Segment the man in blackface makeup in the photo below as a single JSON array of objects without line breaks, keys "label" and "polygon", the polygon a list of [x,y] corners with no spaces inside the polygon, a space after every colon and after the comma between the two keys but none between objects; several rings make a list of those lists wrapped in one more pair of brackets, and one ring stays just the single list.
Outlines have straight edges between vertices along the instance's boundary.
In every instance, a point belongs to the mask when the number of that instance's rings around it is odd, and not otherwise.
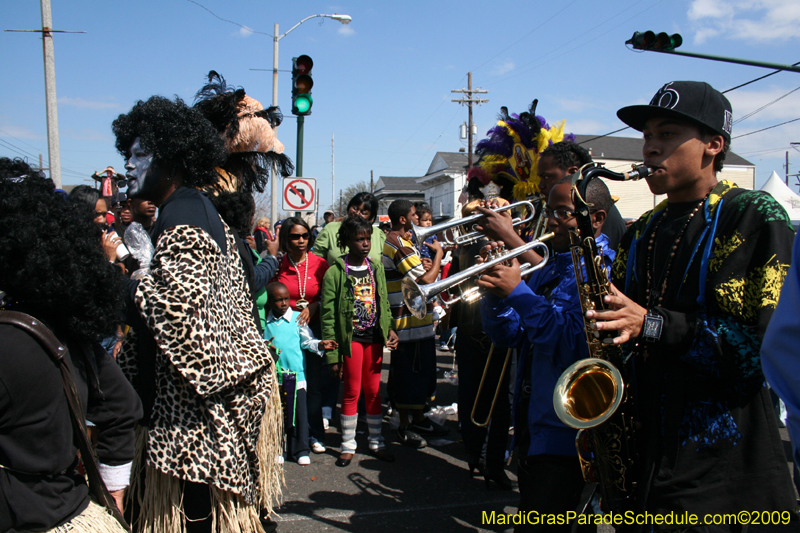
[{"label": "man in blackface makeup", "polygon": [[233,234],[200,188],[214,184],[219,177],[214,168],[224,163],[226,152],[216,129],[199,113],[181,102],[153,96],[113,122],[117,150],[127,158],[128,195],[153,202],[160,210],[152,235],[155,251],[148,274],[130,286],[127,318],[135,333],[119,356],[120,365],[142,398],[145,414],[139,433],[133,479],[133,525],[139,531],[225,531],[262,532],[258,509],[269,509],[280,490],[275,458],[280,454],[280,409],[273,391],[275,384],[274,351],[260,336],[254,320],[244,272]]}]

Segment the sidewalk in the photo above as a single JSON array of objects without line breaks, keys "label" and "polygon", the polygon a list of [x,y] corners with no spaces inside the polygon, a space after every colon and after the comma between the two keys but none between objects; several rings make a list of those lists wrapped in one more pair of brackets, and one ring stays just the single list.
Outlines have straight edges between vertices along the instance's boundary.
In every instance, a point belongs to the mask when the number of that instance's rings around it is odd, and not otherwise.
[{"label": "sidewalk", "polygon": [[[366,434],[359,434],[357,438],[359,449],[350,466],[343,468],[335,466],[341,440],[338,420],[334,420],[327,434],[328,451],[324,454],[311,454],[312,464],[304,467],[288,461],[285,466],[284,505],[277,511],[278,531],[285,533],[313,531],[338,532],[419,531],[453,532],[470,531],[503,531],[507,526],[482,526],[482,512],[515,512],[518,499],[517,491],[487,490],[482,477],[469,478],[456,416],[449,416],[445,424],[451,435],[433,440],[425,449],[415,450],[398,443],[388,418],[384,418],[383,432],[388,450],[397,458],[394,463],[381,462],[367,454]],[[438,352],[437,395],[433,405],[446,406],[456,402],[457,387],[444,377],[444,371],[453,368],[453,352]],[[390,353],[385,351],[381,393],[384,400]],[[508,475],[516,481],[513,472]]]}]

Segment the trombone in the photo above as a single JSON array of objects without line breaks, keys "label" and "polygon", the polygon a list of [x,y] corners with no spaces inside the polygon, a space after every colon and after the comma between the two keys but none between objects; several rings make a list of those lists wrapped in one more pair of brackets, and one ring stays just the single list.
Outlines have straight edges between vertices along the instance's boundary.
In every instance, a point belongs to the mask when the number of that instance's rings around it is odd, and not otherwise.
[{"label": "trombone", "polygon": [[[413,225],[416,246],[421,248],[429,237],[442,233],[441,243],[445,246],[466,245],[474,242],[483,237],[482,233],[474,229],[474,225],[485,215],[478,213],[465,217],[452,219],[433,226],[425,227]],[[522,201],[492,209],[492,211],[499,212],[525,206],[529,214],[526,218],[522,219],[515,217],[512,222],[514,226],[526,224],[532,220],[536,212],[534,205],[528,201]],[[447,230],[451,230],[452,240],[447,235]]]},{"label": "trombone", "polygon": [[498,398],[501,391],[504,379],[509,363],[513,348],[508,348],[495,392],[487,415],[484,421],[479,423],[475,418],[479,402],[494,351],[496,346],[493,342],[488,354],[487,359],[478,390],[476,394],[472,410],[470,415],[470,419],[473,424],[478,427],[487,427],[490,421]]}]

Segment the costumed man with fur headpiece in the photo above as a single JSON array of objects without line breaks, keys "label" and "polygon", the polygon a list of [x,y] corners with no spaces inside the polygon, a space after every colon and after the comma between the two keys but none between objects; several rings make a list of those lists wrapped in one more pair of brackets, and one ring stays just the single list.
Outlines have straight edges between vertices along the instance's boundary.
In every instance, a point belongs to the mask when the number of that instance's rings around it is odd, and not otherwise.
[{"label": "costumed man with fur headpiece", "polygon": [[282,472],[274,460],[280,453],[280,406],[275,389],[275,350],[261,338],[252,314],[252,303],[233,232],[200,189],[214,186],[220,178],[216,168],[223,166],[229,155],[218,132],[202,114],[183,103],[156,96],[139,103],[112,123],[118,151],[127,158],[128,195],[153,201],[161,209],[152,234],[155,251],[147,274],[129,287],[127,320],[136,333],[128,337],[119,358],[120,365],[141,396],[145,415],[140,429],[131,490],[134,529],[145,532],[241,531],[262,532],[259,509],[271,510],[273,501],[279,496]]},{"label": "costumed man with fur headpiece", "polygon": [[201,88],[196,95],[194,108],[201,112],[213,125],[223,140],[227,154],[226,162],[215,169],[220,176],[216,183],[205,188],[224,220],[233,228],[239,228],[237,246],[245,269],[249,287],[254,303],[253,313],[261,330],[266,320],[265,306],[267,302],[266,285],[279,269],[277,235],[265,241],[267,254],[257,255],[244,240],[250,236],[254,221],[244,220],[248,212],[252,218],[255,207],[252,192],[264,192],[273,167],[279,175],[286,177],[292,174],[294,166],[290,158],[284,154],[284,145],[276,138],[275,129],[282,123],[283,117],[278,107],[274,106],[265,109],[259,101],[247,95],[244,89],[229,86],[221,75],[213,70],[208,73],[208,83]]}]

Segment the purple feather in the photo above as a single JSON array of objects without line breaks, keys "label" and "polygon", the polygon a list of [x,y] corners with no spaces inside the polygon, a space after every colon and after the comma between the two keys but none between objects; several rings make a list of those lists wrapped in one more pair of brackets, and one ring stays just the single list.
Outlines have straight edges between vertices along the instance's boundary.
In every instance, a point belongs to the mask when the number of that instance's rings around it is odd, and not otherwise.
[{"label": "purple feather", "polygon": [[574,143],[576,142],[576,138],[575,134],[571,133],[569,133],[564,136],[564,141],[566,141]]},{"label": "purple feather", "polygon": [[546,122],[545,118],[539,115],[536,115],[537,118],[541,124],[541,127],[544,129],[549,130],[550,128],[549,124]]}]

